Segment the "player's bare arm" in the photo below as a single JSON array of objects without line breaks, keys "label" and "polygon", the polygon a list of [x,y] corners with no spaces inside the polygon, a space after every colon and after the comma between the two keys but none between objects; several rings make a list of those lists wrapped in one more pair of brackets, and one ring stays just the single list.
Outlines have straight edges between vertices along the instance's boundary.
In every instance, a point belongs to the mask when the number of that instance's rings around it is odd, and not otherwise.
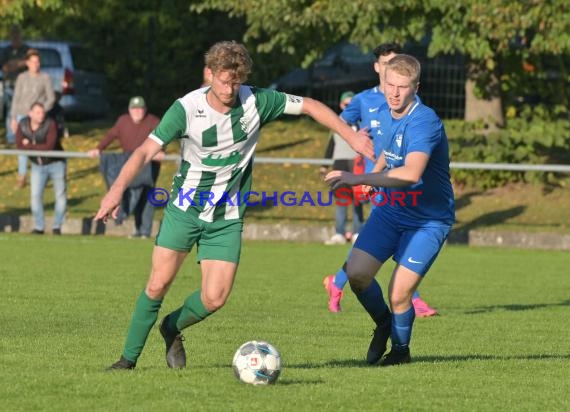
[{"label": "player's bare arm", "polygon": [[101,201],[99,209],[93,220],[103,220],[105,223],[110,216],[115,219],[117,218],[120,205],[123,193],[126,189],[146,164],[150,162],[162,149],[161,145],[151,139],[146,139],[144,143],[135,150],[123,167],[119,175],[107,193]]},{"label": "player's bare arm", "polygon": [[361,154],[372,160],[375,160],[372,141],[367,136],[367,134],[356,132],[348,125],[332,110],[320,102],[304,96],[303,103],[302,113],[310,116],[316,121],[339,134],[356,152]]},{"label": "player's bare arm", "polygon": [[377,187],[403,187],[415,184],[419,182],[429,160],[429,155],[422,152],[412,152],[407,155],[404,166],[387,170],[387,171],[357,175],[352,173],[335,170],[328,173],[325,177],[325,181],[331,186],[333,190],[344,184],[352,186],[362,184]]},{"label": "player's bare arm", "polygon": [[[385,169],[387,163],[386,162],[385,158],[384,153],[381,153],[381,154],[370,173],[375,173],[380,172]],[[372,192],[374,187],[370,185],[362,185],[363,187],[363,191],[366,193],[370,193]]]}]

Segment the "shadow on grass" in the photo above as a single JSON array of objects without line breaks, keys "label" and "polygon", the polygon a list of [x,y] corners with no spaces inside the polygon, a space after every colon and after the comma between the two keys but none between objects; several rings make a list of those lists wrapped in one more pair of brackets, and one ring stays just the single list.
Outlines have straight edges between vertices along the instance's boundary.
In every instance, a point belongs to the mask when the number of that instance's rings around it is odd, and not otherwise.
[{"label": "shadow on grass", "polygon": [[473,309],[465,312],[467,314],[476,314],[493,312],[498,310],[513,311],[525,311],[538,309],[555,307],[564,306],[570,306],[570,300],[566,300],[559,303],[539,304],[518,304],[496,305],[487,306],[479,307]]},{"label": "shadow on grass", "polygon": [[[491,355],[483,354],[461,355],[440,355],[434,356],[430,355],[418,356],[413,356],[412,361],[413,364],[422,363],[449,363],[475,361],[489,361],[498,360],[502,361],[515,360],[547,360],[570,359],[570,353],[562,353],[558,354],[551,353],[547,354],[511,355]],[[284,369],[298,369],[302,370],[331,368],[381,368],[377,365],[371,365],[363,360],[347,359],[332,359],[327,361],[319,363],[312,363],[294,364],[288,363],[284,365]],[[320,384],[325,382],[321,379],[280,379],[279,384],[293,385],[304,384]],[[217,364],[213,367],[227,369],[232,367],[228,364]],[[192,367],[198,369],[203,368],[207,369],[212,367],[212,365],[195,365]]]},{"label": "shadow on grass", "polygon": [[436,363],[457,362],[476,361],[498,360],[502,361],[511,360],[540,360],[563,359],[570,359],[570,353],[564,354],[546,354],[524,355],[509,355],[505,356],[499,355],[485,355],[481,354],[467,355],[456,355],[434,356],[414,356],[412,362],[415,363]]},{"label": "shadow on grass", "polygon": [[315,369],[335,367],[351,368],[358,367],[371,367],[368,363],[363,360],[349,359],[332,359],[322,363],[291,364],[287,364],[284,366],[288,369]]},{"label": "shadow on grass", "polygon": [[307,138],[303,138],[305,139],[301,139],[281,144],[279,144],[271,146],[256,150],[256,153],[263,153],[280,150],[287,149],[299,145],[301,145],[308,142],[312,140],[313,139]]},{"label": "shadow on grass", "polygon": [[[74,170],[73,172],[69,173],[68,174],[68,180],[74,180],[81,179],[94,174],[100,174],[98,165],[82,169]],[[100,179],[103,179],[102,175]],[[91,184],[91,180],[89,183]]]},{"label": "shadow on grass", "polygon": [[[17,172],[17,168],[12,168],[14,169],[8,169],[0,172],[0,177],[15,174]],[[15,179],[14,181],[14,187],[15,185]]]},{"label": "shadow on grass", "polygon": [[[456,362],[496,360],[540,360],[563,359],[570,359],[570,353],[558,354],[549,354],[515,355],[493,355],[479,354],[467,355],[417,356],[413,356],[412,363],[433,363]],[[334,367],[341,368],[378,368],[378,365],[371,365],[363,360],[346,359],[342,360],[338,359],[334,359],[322,363],[300,364],[285,364],[286,369],[317,369]]]},{"label": "shadow on grass", "polygon": [[457,223],[451,233],[448,240],[452,244],[461,244],[468,243],[469,231],[484,227],[502,224],[508,220],[524,213],[526,206],[517,206],[508,209],[491,212],[480,216],[469,222],[461,223]]},{"label": "shadow on grass", "polygon": [[478,191],[476,192],[471,192],[464,194],[459,197],[455,199],[455,204],[456,210],[459,210],[470,205],[472,203],[471,199],[472,197],[481,195],[484,192]]},{"label": "shadow on grass", "polygon": [[285,385],[297,385],[316,384],[321,384],[325,383],[325,381],[321,379],[290,379],[282,378],[284,379],[279,379],[277,384],[280,386]]}]

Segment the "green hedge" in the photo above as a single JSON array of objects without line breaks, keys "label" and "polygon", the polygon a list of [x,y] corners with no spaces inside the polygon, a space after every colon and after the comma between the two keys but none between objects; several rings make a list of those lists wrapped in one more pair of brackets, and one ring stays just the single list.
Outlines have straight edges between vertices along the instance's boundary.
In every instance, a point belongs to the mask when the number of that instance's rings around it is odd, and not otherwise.
[{"label": "green hedge", "polygon": [[[570,120],[563,110],[558,113],[544,107],[538,107],[531,110],[527,109],[520,117],[509,120],[507,127],[491,132],[485,130],[482,123],[447,120],[445,126],[449,138],[451,161],[456,162],[474,162],[528,164],[570,164]],[[503,186],[508,183],[527,182],[556,184],[557,174],[548,172],[529,172],[482,170],[469,170],[453,169],[452,174],[453,184],[484,189]],[[559,117],[555,120],[549,119]]]}]

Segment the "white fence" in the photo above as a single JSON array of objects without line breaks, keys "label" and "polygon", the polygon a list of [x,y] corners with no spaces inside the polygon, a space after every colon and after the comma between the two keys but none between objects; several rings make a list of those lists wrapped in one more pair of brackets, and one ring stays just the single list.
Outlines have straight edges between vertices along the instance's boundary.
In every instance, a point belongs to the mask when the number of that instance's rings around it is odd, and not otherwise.
[{"label": "white fence", "polygon": [[[550,164],[542,164],[538,165],[532,164],[483,163],[473,162],[451,162],[450,167],[454,169],[491,170],[522,171],[554,172],[563,173],[570,173],[570,165]],[[14,150],[0,149],[0,155],[18,155],[37,156],[65,158],[90,158],[85,152],[49,151]],[[332,165],[332,159],[299,158],[255,157],[255,163],[264,164],[299,164],[322,165]],[[164,160],[171,161],[179,161],[181,156],[175,155],[166,155]]]}]

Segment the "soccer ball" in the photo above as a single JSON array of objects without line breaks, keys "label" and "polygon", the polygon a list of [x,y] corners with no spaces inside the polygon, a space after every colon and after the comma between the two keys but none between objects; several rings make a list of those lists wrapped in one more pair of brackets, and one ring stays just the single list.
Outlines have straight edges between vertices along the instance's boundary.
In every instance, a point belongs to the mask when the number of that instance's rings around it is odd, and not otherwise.
[{"label": "soccer ball", "polygon": [[249,341],[240,346],[236,352],[233,359],[232,366],[236,377],[242,382],[255,385],[261,385],[274,384],[280,375],[281,369],[281,356],[278,350],[266,341]]}]

